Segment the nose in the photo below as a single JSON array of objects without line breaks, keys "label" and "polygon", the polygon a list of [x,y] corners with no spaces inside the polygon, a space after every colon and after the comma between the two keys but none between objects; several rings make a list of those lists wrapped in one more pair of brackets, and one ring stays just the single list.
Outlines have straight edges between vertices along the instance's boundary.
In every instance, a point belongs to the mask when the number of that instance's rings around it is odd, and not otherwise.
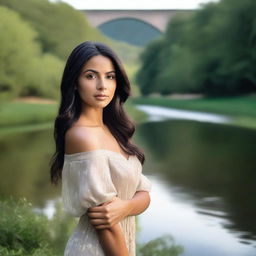
[{"label": "nose", "polygon": [[97,88],[100,89],[105,89],[107,84],[107,82],[103,79],[105,78],[99,78],[97,84]]}]

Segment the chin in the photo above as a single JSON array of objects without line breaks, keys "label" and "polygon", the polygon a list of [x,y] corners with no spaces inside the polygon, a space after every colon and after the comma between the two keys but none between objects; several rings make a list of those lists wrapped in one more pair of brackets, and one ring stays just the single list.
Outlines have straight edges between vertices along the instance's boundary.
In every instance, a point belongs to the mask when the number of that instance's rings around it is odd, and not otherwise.
[{"label": "chin", "polygon": [[99,102],[99,103],[91,105],[91,107],[98,108],[104,108],[109,105],[110,102]]}]

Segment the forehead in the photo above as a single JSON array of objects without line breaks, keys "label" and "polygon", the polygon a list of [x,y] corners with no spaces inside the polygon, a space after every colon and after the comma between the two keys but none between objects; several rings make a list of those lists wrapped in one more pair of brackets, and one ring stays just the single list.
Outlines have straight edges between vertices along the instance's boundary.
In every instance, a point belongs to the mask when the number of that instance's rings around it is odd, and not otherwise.
[{"label": "forehead", "polygon": [[93,69],[99,71],[104,71],[106,72],[111,71],[115,71],[114,66],[111,60],[107,57],[100,55],[99,55],[91,57],[85,64],[84,63],[83,70],[89,69]]}]

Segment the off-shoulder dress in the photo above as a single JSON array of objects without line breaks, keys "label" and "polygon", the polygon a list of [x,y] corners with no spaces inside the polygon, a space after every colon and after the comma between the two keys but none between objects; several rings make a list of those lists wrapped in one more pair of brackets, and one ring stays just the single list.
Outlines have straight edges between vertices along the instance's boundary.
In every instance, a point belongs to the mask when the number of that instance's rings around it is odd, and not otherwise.
[{"label": "off-shoulder dress", "polygon": [[[98,205],[111,199],[116,196],[123,200],[131,199],[137,191],[146,191],[150,192],[152,184],[146,176],[142,174],[142,166],[137,156],[131,154],[128,158],[117,152],[104,149],[98,149],[94,150],[64,155],[64,163],[62,173],[62,199],[64,211],[71,215],[79,218],[77,226],[67,242],[65,249],[64,256],[105,256],[100,244],[94,227],[89,223],[87,215],[85,214],[88,208]],[[121,226],[129,253],[129,256],[135,256],[135,236],[136,232],[135,225],[135,216],[129,216],[120,221]]]}]

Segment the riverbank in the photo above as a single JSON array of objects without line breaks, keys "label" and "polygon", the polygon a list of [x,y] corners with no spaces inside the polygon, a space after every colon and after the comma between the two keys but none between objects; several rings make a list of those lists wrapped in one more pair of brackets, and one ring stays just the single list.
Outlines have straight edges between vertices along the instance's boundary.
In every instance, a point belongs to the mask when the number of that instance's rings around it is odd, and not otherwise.
[{"label": "riverbank", "polygon": [[26,100],[22,101],[21,99],[13,101],[9,102],[6,102],[0,105],[0,128],[8,127],[6,126],[11,127],[21,125],[31,125],[41,123],[45,123],[51,121],[57,113],[57,103],[54,102],[50,103],[43,102],[42,99],[38,99],[38,101]]},{"label": "riverbank", "polygon": [[191,97],[191,98],[186,97],[184,98],[158,97],[139,97],[131,99],[132,104],[140,104],[160,106],[178,109],[184,110],[188,110],[201,111],[207,113],[220,114],[228,116],[233,119],[232,125],[242,127],[253,129],[256,129],[256,95],[251,95],[247,96],[232,97],[212,98],[206,98],[202,97],[196,98]]},{"label": "riverbank", "polygon": [[[21,98],[11,101],[0,104],[0,134],[4,134],[12,132],[21,132],[33,130],[47,129],[53,127],[54,119],[56,117],[59,105],[58,102],[52,100],[33,97],[29,97],[25,98]],[[131,117],[136,123],[146,119],[147,115],[143,112],[138,110],[128,101],[125,105],[125,109]]]},{"label": "riverbank", "polygon": [[[250,96],[244,96],[228,98],[219,98],[187,97],[138,97],[130,98],[124,106],[127,112],[136,123],[140,123],[147,119],[147,114],[135,108],[135,104],[140,104],[160,106],[178,109],[200,111],[208,113],[221,114],[229,116],[233,118],[233,125],[247,128],[256,129],[256,95],[252,95]],[[44,129],[53,127],[53,122],[58,110],[58,102],[52,100],[33,97],[28,97],[26,98],[21,98],[0,104],[0,133],[26,131],[37,129]]]}]

